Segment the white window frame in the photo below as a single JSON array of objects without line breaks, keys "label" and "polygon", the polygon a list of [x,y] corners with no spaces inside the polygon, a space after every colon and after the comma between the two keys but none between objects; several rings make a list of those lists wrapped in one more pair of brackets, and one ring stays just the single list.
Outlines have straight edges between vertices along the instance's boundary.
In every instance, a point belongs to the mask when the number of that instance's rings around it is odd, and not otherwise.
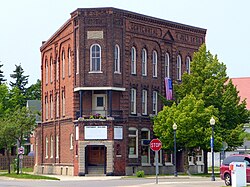
[{"label": "white window frame", "polygon": [[189,56],[186,58],[186,71],[189,75],[190,73],[190,66],[191,60]]},{"label": "white window frame", "polygon": [[152,58],[153,64],[153,77],[157,77],[157,71],[158,57],[157,53],[154,49],[153,54],[153,60]]},{"label": "white window frame", "polygon": [[119,73],[117,74],[121,73],[120,62],[120,48],[118,44],[116,44],[115,47],[114,64],[115,62],[114,66],[115,64],[115,72],[113,73]]},{"label": "white window frame", "polygon": [[59,93],[56,93],[56,117],[59,118]]},{"label": "white window frame", "polygon": [[[143,160],[143,158],[141,158],[141,162],[142,166],[147,166],[151,165],[150,162],[150,151],[151,153],[150,149],[150,145],[143,145],[143,140],[150,140],[150,130],[147,128],[142,128],[141,131],[141,133],[146,131],[148,133],[147,136],[148,136],[147,139],[145,139],[141,138],[142,146],[140,147],[147,147],[148,151],[147,160],[147,162],[142,162]],[[140,156],[143,157],[143,155]]]},{"label": "white window frame", "polygon": [[[95,72],[100,73],[101,71],[101,46],[98,44],[93,44],[92,46],[91,44],[90,51],[90,72]],[[94,54],[92,50],[95,47],[97,47],[95,51],[94,50]],[[96,67],[100,66],[99,67],[99,68]],[[99,58],[99,63],[98,61]]]},{"label": "white window frame", "polygon": [[145,48],[143,48],[142,51],[142,76],[147,76],[147,52]]},{"label": "white window frame", "polygon": [[158,107],[157,109],[158,103],[158,92],[157,91],[153,91],[153,101],[152,99],[153,113],[155,115],[157,115],[158,111]]},{"label": "white window frame", "polygon": [[64,80],[65,76],[65,53],[66,52],[62,51],[62,77]]},{"label": "white window frame", "polygon": [[147,90],[144,90],[143,88],[142,93],[142,115],[147,115]]},{"label": "white window frame", "polygon": [[46,94],[45,99],[45,119],[48,120],[48,96]]},{"label": "white window frame", "polygon": [[136,51],[135,47],[132,47],[131,50],[131,74],[136,74]]},{"label": "white window frame", "polygon": [[50,97],[50,118],[53,119],[53,94],[51,94]]},{"label": "white window frame", "polygon": [[131,104],[130,103],[131,114],[136,114],[136,89],[132,88],[131,87],[130,94],[130,102]]},{"label": "white window frame", "polygon": [[54,144],[53,137],[51,134],[50,139],[50,158],[53,158],[54,150]]},{"label": "white window frame", "polygon": [[75,139],[76,141],[79,140],[79,126],[77,126],[79,125],[75,126]]},{"label": "white window frame", "polygon": [[74,149],[73,148],[73,138],[74,138],[72,133],[71,135],[70,133],[70,150]]},{"label": "white window frame", "polygon": [[56,80],[59,81],[59,57],[56,57],[57,61],[56,59]]},{"label": "white window frame", "polygon": [[48,156],[48,145],[49,141],[48,143],[48,137],[46,135],[45,142],[45,157],[47,160]]},{"label": "white window frame", "polygon": [[53,69],[53,60],[51,56],[50,61],[50,82],[53,83],[53,72],[54,74]]},{"label": "white window frame", "polygon": [[79,74],[79,47],[77,47],[76,52],[76,74]]},{"label": "white window frame", "polygon": [[170,77],[169,72],[169,61],[170,57],[169,59],[169,53],[166,53],[165,56],[165,77],[169,77],[168,78]]},{"label": "white window frame", "polygon": [[182,76],[181,78],[182,74],[181,71],[182,73],[181,66],[181,57],[179,54],[177,57],[176,67],[177,65],[177,80],[181,80]]},{"label": "white window frame", "polygon": [[130,151],[128,154],[129,158],[138,158],[138,129],[133,127],[131,127],[130,126],[129,131],[136,131],[134,136],[134,134],[129,134],[128,132],[128,137],[131,138],[129,137],[133,138],[136,138],[136,141],[135,154],[130,154]]},{"label": "white window frame", "polygon": [[69,47],[68,50],[68,76],[71,76],[71,51]]},{"label": "white window frame", "polygon": [[59,137],[60,136],[56,135],[56,158],[59,158]]},{"label": "white window frame", "polygon": [[45,63],[45,78],[46,86],[48,83],[48,75],[49,77],[48,72],[48,61],[46,58]]},{"label": "white window frame", "polygon": [[65,99],[66,98],[65,95],[65,90],[62,90],[62,116],[65,116],[66,111],[65,113],[66,108],[66,104]]}]

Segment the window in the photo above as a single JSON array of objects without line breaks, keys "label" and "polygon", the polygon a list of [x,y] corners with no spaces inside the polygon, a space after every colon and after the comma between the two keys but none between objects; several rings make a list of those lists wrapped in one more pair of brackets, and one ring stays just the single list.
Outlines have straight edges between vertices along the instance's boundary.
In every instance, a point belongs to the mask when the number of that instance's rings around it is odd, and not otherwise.
[{"label": "window", "polygon": [[186,60],[186,71],[189,75],[190,73],[190,60],[191,62],[190,57],[187,57]]},{"label": "window", "polygon": [[57,134],[56,139],[56,158],[59,158],[59,136]]},{"label": "window", "polygon": [[50,94],[50,118],[53,119],[53,94]]},{"label": "window", "polygon": [[169,72],[169,55],[167,52],[165,55],[165,77],[169,77],[168,78],[170,77]]},{"label": "window", "polygon": [[115,62],[115,73],[120,73],[120,49],[118,45],[115,45],[115,58],[114,56]]},{"label": "window", "polygon": [[48,96],[45,96],[45,119],[48,120]]},{"label": "window", "polygon": [[56,116],[58,119],[59,115],[59,93],[56,93]]},{"label": "window", "polygon": [[45,158],[48,158],[48,137],[46,137],[45,142]]},{"label": "window", "polygon": [[73,149],[73,134],[70,134],[70,149]]},{"label": "window", "polygon": [[57,59],[56,62],[56,79],[58,82],[59,78],[59,57],[55,58]]},{"label": "window", "polygon": [[75,126],[75,140],[79,140],[79,126]]},{"label": "window", "polygon": [[53,72],[54,74],[53,69],[53,60],[51,56],[50,61],[50,80],[51,84],[53,81]]},{"label": "window", "polygon": [[142,165],[145,164],[150,164],[150,148],[149,144],[150,140],[150,133],[149,129],[145,128],[142,128],[141,133],[141,139],[142,143],[140,144],[142,144],[141,149],[141,159]]},{"label": "window", "polygon": [[173,163],[173,156],[171,152],[165,152],[164,157],[165,166],[166,165],[172,165]]},{"label": "window", "polygon": [[132,47],[131,50],[131,74],[136,74],[136,51],[135,47]]},{"label": "window", "polygon": [[157,103],[158,95],[157,91],[153,91],[153,114],[155,114],[155,116],[158,112],[157,107]]},{"label": "window", "polygon": [[68,76],[71,76],[71,52],[69,47],[68,52]]},{"label": "window", "polygon": [[65,54],[63,50],[62,55],[62,78],[65,78]]},{"label": "window", "polygon": [[157,52],[155,51],[153,51],[153,77],[157,77]]},{"label": "window", "polygon": [[80,73],[79,72],[79,47],[77,47],[76,54],[76,74]]},{"label": "window", "polygon": [[131,127],[129,128],[128,143],[128,148],[129,158],[138,158],[138,130],[135,128]]},{"label": "window", "polygon": [[142,90],[142,113],[143,115],[147,115],[147,90]]},{"label": "window", "polygon": [[46,59],[45,64],[45,81],[47,85],[48,83],[48,61]]},{"label": "window", "polygon": [[50,154],[51,154],[50,158],[53,158],[54,151],[53,153],[54,147],[53,136],[51,134],[51,140],[50,138],[51,142],[50,140],[51,145],[50,149],[51,147]]},{"label": "window", "polygon": [[147,54],[146,49],[143,49],[142,52],[142,76],[147,76]]},{"label": "window", "polygon": [[101,71],[101,49],[100,45],[96,44],[95,44],[91,46],[90,51],[90,56],[91,62],[90,71],[96,72]]},{"label": "window", "polygon": [[136,114],[136,90],[132,88],[131,91],[130,95],[131,109],[131,114]]},{"label": "window", "polygon": [[181,57],[179,54],[177,57],[177,80],[181,80]]},{"label": "window", "polygon": [[62,115],[65,116],[65,92],[63,89],[62,94]]}]

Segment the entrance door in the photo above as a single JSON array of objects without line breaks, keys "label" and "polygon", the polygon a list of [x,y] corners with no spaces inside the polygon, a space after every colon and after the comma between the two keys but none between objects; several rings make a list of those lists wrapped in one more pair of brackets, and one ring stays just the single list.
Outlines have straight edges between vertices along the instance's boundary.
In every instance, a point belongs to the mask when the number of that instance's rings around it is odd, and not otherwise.
[{"label": "entrance door", "polygon": [[88,146],[88,165],[91,166],[104,165],[105,163],[105,151],[104,146]]},{"label": "entrance door", "polygon": [[107,110],[106,105],[107,107],[106,100],[106,95],[104,94],[94,94],[92,100],[92,108],[93,114],[99,114],[103,116],[106,116],[106,108]]}]

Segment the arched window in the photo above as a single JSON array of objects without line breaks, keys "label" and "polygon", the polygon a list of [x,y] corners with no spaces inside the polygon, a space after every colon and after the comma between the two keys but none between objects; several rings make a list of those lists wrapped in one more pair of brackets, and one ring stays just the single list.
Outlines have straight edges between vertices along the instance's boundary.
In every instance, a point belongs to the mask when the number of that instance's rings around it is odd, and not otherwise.
[{"label": "arched window", "polygon": [[53,72],[54,74],[53,69],[53,60],[51,56],[50,61],[50,80],[51,84],[53,81]]},{"label": "arched window", "polygon": [[94,72],[98,72],[101,71],[101,49],[100,45],[96,44],[93,44],[90,49],[90,58],[91,60],[90,71]]},{"label": "arched window", "polygon": [[191,63],[190,57],[187,57],[186,60],[186,71],[189,75],[190,73],[190,61]]},{"label": "arched window", "polygon": [[115,62],[114,61],[115,65],[115,73],[120,73],[121,72],[120,69],[120,49],[118,45],[115,45],[115,54],[114,58]]},{"label": "arched window", "polygon": [[69,47],[68,52],[68,76],[71,76],[71,51]]},{"label": "arched window", "polygon": [[47,85],[48,83],[48,62],[46,58],[45,63],[45,81]]},{"label": "arched window", "polygon": [[136,74],[136,51],[135,47],[132,47],[131,50],[131,74]]},{"label": "arched window", "polygon": [[167,52],[165,55],[165,77],[169,77],[168,78],[170,77],[169,72],[169,55]]},{"label": "arched window", "polygon": [[147,53],[146,49],[142,49],[142,76],[147,76]]},{"label": "arched window", "polygon": [[65,54],[63,50],[62,53],[62,78],[65,78]]},{"label": "arched window", "polygon": [[155,51],[153,51],[153,77],[157,77],[157,52]]},{"label": "arched window", "polygon": [[179,54],[177,57],[177,80],[181,80],[181,57]]}]

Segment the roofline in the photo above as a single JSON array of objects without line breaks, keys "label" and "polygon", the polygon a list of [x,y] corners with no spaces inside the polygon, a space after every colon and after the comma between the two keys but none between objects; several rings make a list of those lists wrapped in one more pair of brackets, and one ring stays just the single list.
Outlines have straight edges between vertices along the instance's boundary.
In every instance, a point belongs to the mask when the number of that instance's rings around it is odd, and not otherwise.
[{"label": "roofline", "polygon": [[[125,17],[126,16],[130,17],[132,16],[140,18],[146,20],[153,20],[157,23],[162,24],[164,24],[171,27],[180,28],[187,30],[193,30],[191,31],[196,32],[198,31],[199,33],[206,34],[207,29],[202,28],[180,23],[167,20],[150,16],[147,15],[134,12],[122,9],[120,9],[112,7],[99,7],[95,8],[79,8],[72,12],[71,14],[72,16],[76,14],[77,12],[81,12],[83,11],[90,10],[101,9],[109,11],[115,11],[121,13],[123,13]],[[194,31],[195,30],[197,31]]]},{"label": "roofline", "polygon": [[126,91],[126,88],[116,87],[78,87],[74,88],[75,93],[77,91],[85,90],[83,91],[101,90],[106,90],[121,91]]}]

